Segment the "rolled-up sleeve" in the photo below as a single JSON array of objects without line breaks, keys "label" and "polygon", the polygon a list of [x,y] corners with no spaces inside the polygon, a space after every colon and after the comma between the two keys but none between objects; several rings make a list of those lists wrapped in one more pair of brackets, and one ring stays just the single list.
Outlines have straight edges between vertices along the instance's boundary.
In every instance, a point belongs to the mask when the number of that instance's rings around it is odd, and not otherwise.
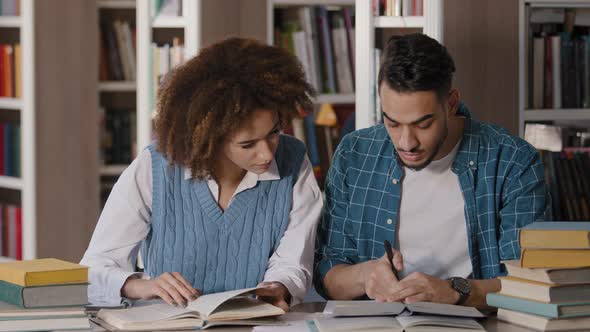
[{"label": "rolled-up sleeve", "polygon": [[89,284],[88,295],[90,303],[120,303],[123,299],[121,295],[121,288],[129,277],[136,274],[135,266],[140,244],[149,232],[150,227],[152,194],[151,155],[148,150],[144,150],[122,174],[114,186],[99,219],[88,248],[80,263],[89,267]]},{"label": "rolled-up sleeve", "polygon": [[314,282],[316,289],[322,296],[326,297],[323,285],[323,280],[330,269],[339,264],[354,264],[359,258],[350,256],[350,252],[356,252],[356,242],[351,239],[344,230],[344,225],[347,218],[349,206],[349,196],[348,187],[345,180],[347,167],[347,151],[349,150],[350,140],[347,135],[339,145],[334,155],[333,161],[328,173],[325,186],[325,207],[320,225],[319,224],[316,246],[315,264],[314,273]]}]

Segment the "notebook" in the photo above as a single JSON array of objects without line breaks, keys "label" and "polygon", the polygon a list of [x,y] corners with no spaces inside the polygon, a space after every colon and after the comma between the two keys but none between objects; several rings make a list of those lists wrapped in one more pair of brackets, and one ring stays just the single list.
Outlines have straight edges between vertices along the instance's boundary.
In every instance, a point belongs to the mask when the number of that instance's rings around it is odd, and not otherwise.
[{"label": "notebook", "polygon": [[252,297],[256,287],[205,295],[201,296],[196,300],[189,303],[186,308],[176,307],[163,303],[125,309],[100,309],[96,317],[105,322],[108,326],[121,331],[144,331],[198,328],[203,329],[218,325],[263,325],[282,324],[275,319],[269,317],[281,315],[285,313],[282,309]]},{"label": "notebook", "polygon": [[475,308],[455,305],[425,302],[419,302],[411,304],[406,304],[399,302],[392,302],[380,303],[373,301],[328,301],[324,310],[324,314],[336,317],[373,316],[385,316],[392,315],[396,316],[401,314],[410,315],[414,313],[447,316],[479,318],[485,317],[482,313]]}]

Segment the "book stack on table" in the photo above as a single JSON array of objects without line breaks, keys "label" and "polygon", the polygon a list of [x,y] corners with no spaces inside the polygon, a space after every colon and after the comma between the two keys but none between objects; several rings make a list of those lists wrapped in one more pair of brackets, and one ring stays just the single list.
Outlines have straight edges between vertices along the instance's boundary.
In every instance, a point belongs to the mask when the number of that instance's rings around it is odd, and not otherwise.
[{"label": "book stack on table", "polygon": [[87,291],[88,285],[88,267],[55,259],[38,259],[34,260],[0,263],[0,332],[11,331],[66,330],[90,330],[91,326],[85,312],[84,306],[88,303]]},{"label": "book stack on table", "polygon": [[487,295],[487,304],[498,308],[498,319],[542,331],[566,331],[587,328],[590,324],[590,222],[537,222],[524,227],[520,233],[521,259],[504,262],[508,272],[508,276],[501,278],[501,292]]}]

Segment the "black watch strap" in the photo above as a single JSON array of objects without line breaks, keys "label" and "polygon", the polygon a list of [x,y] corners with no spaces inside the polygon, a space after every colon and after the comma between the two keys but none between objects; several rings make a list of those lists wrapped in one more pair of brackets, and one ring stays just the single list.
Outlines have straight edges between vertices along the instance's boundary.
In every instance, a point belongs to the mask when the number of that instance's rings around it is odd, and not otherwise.
[{"label": "black watch strap", "polygon": [[469,297],[471,292],[471,287],[468,280],[463,278],[457,277],[452,277],[448,280],[450,280],[451,286],[459,295],[459,299],[458,300],[455,304],[457,305],[461,305],[465,303]]}]

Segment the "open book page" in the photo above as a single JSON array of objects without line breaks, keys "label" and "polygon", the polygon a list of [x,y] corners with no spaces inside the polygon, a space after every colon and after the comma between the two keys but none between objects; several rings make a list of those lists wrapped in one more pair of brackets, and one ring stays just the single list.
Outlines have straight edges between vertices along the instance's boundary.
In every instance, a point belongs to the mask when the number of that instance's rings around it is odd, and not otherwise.
[{"label": "open book page", "polygon": [[201,296],[194,301],[192,301],[188,304],[186,309],[198,312],[201,314],[201,317],[207,317],[213,313],[213,311],[223,303],[232,298],[249,293],[255,290],[257,288],[245,288],[247,289],[242,289],[223,292],[204,295]]},{"label": "open book page", "polygon": [[473,307],[469,307],[456,305],[436,303],[426,302],[419,302],[415,303],[406,305],[406,308],[412,312],[449,316],[470,317],[478,318],[485,317],[480,311]]},{"label": "open book page", "polygon": [[160,321],[164,321],[183,318],[192,318],[196,322],[200,321],[198,314],[188,309],[180,308],[163,303],[161,304],[157,304],[127,309],[103,309],[98,312],[97,317],[119,328],[147,323],[151,324]]},{"label": "open book page", "polygon": [[221,321],[228,320],[247,319],[251,318],[281,315],[285,313],[281,308],[272,305],[260,300],[250,297],[241,296],[239,297],[230,299],[218,306],[207,318],[211,320]]},{"label": "open book page", "polygon": [[374,301],[328,301],[323,314],[334,316],[374,316],[393,315],[397,315],[404,311],[406,307],[404,303],[396,302],[378,303]]},{"label": "open book page", "polygon": [[318,318],[314,320],[316,326],[320,332],[336,332],[359,331],[382,332],[402,332],[403,328],[394,317],[356,317],[354,318]]},{"label": "open book page", "polygon": [[429,315],[413,315],[409,316],[398,316],[397,320],[407,331],[409,327],[421,326],[446,327],[477,330],[484,331],[484,329],[478,322],[471,318],[445,317]]}]

